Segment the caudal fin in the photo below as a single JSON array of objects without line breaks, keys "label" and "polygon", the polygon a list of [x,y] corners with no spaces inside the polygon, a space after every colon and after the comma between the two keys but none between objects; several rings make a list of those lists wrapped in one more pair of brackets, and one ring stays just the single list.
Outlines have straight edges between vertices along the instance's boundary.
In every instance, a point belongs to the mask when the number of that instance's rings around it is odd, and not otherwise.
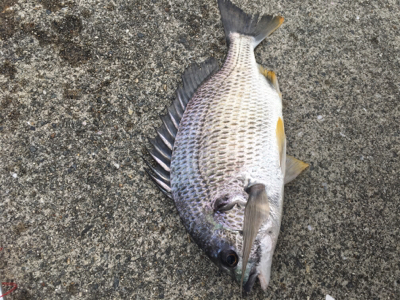
[{"label": "caudal fin", "polygon": [[268,36],[280,26],[283,22],[284,18],[280,16],[264,15],[259,19],[259,14],[251,15],[247,14],[242,10],[236,6],[229,0],[218,0],[218,3],[225,32],[226,40],[229,45],[229,35],[232,33],[238,33],[246,35],[253,36],[255,40],[255,47],[264,39]]}]

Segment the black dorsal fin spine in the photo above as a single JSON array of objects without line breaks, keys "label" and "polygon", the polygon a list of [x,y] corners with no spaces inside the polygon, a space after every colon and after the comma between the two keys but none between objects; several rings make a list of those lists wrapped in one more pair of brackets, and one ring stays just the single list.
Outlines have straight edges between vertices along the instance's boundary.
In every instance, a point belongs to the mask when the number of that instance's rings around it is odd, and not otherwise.
[{"label": "black dorsal fin spine", "polygon": [[180,91],[178,89],[177,93],[177,97],[175,101],[173,103],[175,109],[179,118],[179,121],[182,118],[184,110],[184,107],[186,107],[185,103],[184,103],[182,94],[178,92]]},{"label": "black dorsal fin spine", "polygon": [[157,164],[154,168],[143,156],[143,159],[147,166],[152,172],[152,173],[160,178],[164,181],[169,183],[170,181],[170,176],[169,172],[165,171],[160,165]]},{"label": "black dorsal fin spine", "polygon": [[183,86],[178,88],[176,92],[176,98],[173,102],[167,109],[167,114],[160,117],[163,123],[157,130],[158,137],[149,140],[153,147],[147,151],[157,163],[157,167],[153,167],[145,160],[148,167],[146,171],[162,192],[170,198],[172,198],[170,179],[170,170],[171,158],[174,142],[179,129],[179,124],[183,116],[185,110],[188,103],[195,93],[197,89],[217,71],[218,67],[218,63],[213,57],[198,65],[193,63],[183,74],[182,77]]},{"label": "black dorsal fin spine", "polygon": [[173,122],[170,117],[169,114],[165,114],[167,115],[161,116],[161,118],[162,120],[166,129],[167,129],[171,136],[175,137],[177,133],[177,130],[174,125]]},{"label": "black dorsal fin spine", "polygon": [[157,137],[153,139],[149,139],[149,141],[152,145],[154,149],[158,151],[161,155],[170,160],[171,158],[172,152],[164,143],[159,136],[155,136]]},{"label": "black dorsal fin spine", "polygon": [[167,108],[168,113],[176,129],[180,128],[179,127],[179,120],[180,120],[177,115],[176,111],[173,105],[171,105],[171,106]]},{"label": "black dorsal fin spine", "polygon": [[167,172],[170,172],[170,160],[161,155],[153,148],[148,150],[149,153],[158,164],[159,165]]}]

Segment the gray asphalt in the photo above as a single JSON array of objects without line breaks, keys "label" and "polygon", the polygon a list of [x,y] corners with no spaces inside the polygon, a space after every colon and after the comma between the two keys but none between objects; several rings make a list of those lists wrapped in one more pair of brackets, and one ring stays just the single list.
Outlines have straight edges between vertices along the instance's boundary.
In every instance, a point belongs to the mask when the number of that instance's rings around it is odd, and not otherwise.
[{"label": "gray asphalt", "polygon": [[[193,62],[201,62],[213,55],[221,64],[227,51],[217,5],[215,0],[153,1],[3,0],[0,4],[0,245],[0,281],[18,283],[18,289],[7,299],[239,299],[240,288],[227,276],[219,271],[190,239],[185,231],[172,201],[163,196],[146,176],[141,158],[148,136],[153,137],[161,122],[158,116],[172,100],[183,70]],[[279,14],[285,17],[285,24],[255,50],[257,61],[267,68],[276,71],[285,102],[284,113],[289,154],[310,163],[310,168],[295,181],[286,187],[283,223],[273,263],[271,282],[265,295],[257,282],[249,299],[325,299],[327,294],[336,299],[400,299],[400,188],[399,177],[400,6],[399,0],[353,1],[260,1],[235,1],[244,11]]]}]

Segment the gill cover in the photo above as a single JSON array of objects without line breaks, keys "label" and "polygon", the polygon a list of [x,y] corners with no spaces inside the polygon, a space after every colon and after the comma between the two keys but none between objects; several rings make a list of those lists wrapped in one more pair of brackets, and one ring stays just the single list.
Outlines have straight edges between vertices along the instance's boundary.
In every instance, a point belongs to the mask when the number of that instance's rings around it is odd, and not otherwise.
[{"label": "gill cover", "polygon": [[242,258],[243,260],[242,265],[241,286],[242,290],[244,277],[252,246],[256,238],[259,229],[264,221],[268,218],[270,208],[264,184],[255,184],[246,189],[246,191],[249,195],[245,210],[243,229],[243,250]]}]

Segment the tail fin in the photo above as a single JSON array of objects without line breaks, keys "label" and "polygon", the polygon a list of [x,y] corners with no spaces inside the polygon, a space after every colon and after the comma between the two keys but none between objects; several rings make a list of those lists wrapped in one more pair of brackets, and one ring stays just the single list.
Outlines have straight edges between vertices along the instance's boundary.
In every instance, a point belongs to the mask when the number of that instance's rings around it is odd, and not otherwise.
[{"label": "tail fin", "polygon": [[251,15],[247,14],[242,10],[236,6],[229,0],[218,0],[218,4],[221,14],[222,21],[224,26],[226,39],[229,45],[229,37],[230,33],[238,33],[246,35],[253,36],[255,40],[255,47],[263,40],[279,27],[283,22],[284,18],[280,16],[264,15],[258,20],[259,14]]}]

